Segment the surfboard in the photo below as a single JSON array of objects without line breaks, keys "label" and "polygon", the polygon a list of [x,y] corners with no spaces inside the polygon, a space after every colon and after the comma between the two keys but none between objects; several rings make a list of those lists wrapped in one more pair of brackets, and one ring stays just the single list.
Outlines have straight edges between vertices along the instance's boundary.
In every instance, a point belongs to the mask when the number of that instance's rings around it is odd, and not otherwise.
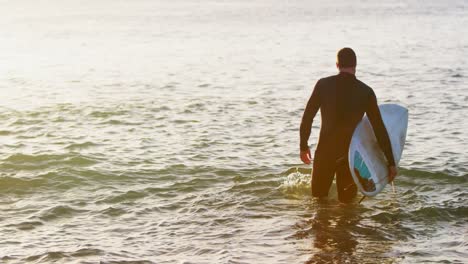
[{"label": "surfboard", "polygon": [[[354,131],[350,145],[348,158],[350,170],[354,181],[361,192],[366,196],[375,196],[384,189],[388,182],[388,165],[385,156],[378,143],[371,125],[367,117],[365,115]],[[408,122],[408,110],[400,105],[394,104],[384,104],[379,106],[382,118],[389,136],[396,165],[398,165],[401,158],[406,139],[406,134]]]}]

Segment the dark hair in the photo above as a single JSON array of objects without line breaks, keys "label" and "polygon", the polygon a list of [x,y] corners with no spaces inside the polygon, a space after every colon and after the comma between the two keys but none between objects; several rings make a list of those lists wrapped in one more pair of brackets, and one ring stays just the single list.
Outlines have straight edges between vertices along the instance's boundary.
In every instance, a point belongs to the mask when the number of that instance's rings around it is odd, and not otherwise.
[{"label": "dark hair", "polygon": [[350,48],[349,47],[345,47],[338,51],[337,56],[337,62],[339,67],[342,68],[352,67],[356,67],[357,61],[355,52]]}]

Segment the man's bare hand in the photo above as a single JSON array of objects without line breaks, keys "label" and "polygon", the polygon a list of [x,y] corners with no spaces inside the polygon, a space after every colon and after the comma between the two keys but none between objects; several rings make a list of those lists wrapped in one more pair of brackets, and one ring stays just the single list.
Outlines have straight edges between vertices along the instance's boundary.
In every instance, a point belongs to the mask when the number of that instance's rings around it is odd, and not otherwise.
[{"label": "man's bare hand", "polygon": [[398,173],[398,171],[396,167],[397,166],[390,166],[388,167],[389,175],[389,183],[390,183],[394,180]]},{"label": "man's bare hand", "polygon": [[312,163],[311,162],[311,156],[310,149],[306,149],[308,150],[302,151],[300,153],[300,157],[303,163],[308,164]]}]

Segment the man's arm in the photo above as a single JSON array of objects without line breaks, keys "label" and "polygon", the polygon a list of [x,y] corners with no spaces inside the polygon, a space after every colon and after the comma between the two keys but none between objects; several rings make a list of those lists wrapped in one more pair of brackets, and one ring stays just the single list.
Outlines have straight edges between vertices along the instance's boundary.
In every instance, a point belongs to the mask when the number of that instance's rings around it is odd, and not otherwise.
[{"label": "man's arm", "polygon": [[389,169],[389,177],[391,182],[397,173],[395,162],[389,137],[383,121],[381,115],[377,102],[377,99],[374,92],[371,90],[370,98],[367,109],[366,108],[366,113],[372,126],[379,145],[383,151],[388,163]]},{"label": "man's arm", "polygon": [[320,106],[319,85],[320,79],[315,86],[311,96],[304,111],[300,127],[300,143],[301,159],[304,163],[309,164],[310,162],[310,151],[308,145],[308,140],[310,136],[311,132],[312,124],[314,118]]}]

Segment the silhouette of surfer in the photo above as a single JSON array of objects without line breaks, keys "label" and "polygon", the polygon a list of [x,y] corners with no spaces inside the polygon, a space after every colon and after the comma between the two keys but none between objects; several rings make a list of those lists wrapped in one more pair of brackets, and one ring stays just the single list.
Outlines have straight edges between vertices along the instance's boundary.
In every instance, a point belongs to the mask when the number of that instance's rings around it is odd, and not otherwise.
[{"label": "silhouette of surfer", "polygon": [[[303,114],[300,130],[300,159],[307,164],[311,164],[311,153],[308,145],[313,119],[320,108],[321,114],[321,126],[319,139],[314,156],[313,172],[311,184],[312,196],[320,198],[327,196],[336,172],[336,185],[339,200],[346,203],[351,202],[357,193],[357,188],[353,180],[349,169],[348,156],[349,147],[353,133],[356,127],[366,112],[372,126],[378,142],[385,155],[388,163],[389,177],[390,183],[395,178],[397,172],[389,138],[378,107],[376,96],[373,89],[355,77],[357,61],[355,53],[351,48],[344,48],[338,51],[336,64],[339,74],[320,79],[315,86]],[[361,179],[364,186],[370,186],[366,179]]]}]

